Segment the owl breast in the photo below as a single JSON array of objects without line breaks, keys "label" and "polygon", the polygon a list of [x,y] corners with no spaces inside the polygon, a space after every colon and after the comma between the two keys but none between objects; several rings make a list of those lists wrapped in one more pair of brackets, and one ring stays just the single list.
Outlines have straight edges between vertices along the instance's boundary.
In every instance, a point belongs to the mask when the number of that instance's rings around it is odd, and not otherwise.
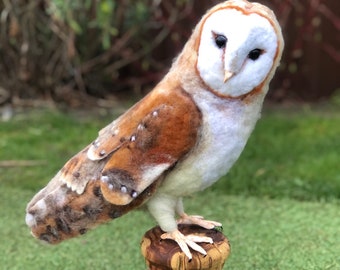
[{"label": "owl breast", "polygon": [[203,116],[203,122],[200,133],[200,137],[196,146],[167,176],[159,190],[160,192],[176,196],[185,196],[204,189],[216,182],[222,176],[226,174],[238,158],[243,150],[250,135],[259,117],[263,99],[262,95],[255,96],[252,102],[247,103],[238,99],[222,99],[217,97],[210,92],[206,91],[198,91],[200,95],[193,95],[194,100],[201,111]]}]

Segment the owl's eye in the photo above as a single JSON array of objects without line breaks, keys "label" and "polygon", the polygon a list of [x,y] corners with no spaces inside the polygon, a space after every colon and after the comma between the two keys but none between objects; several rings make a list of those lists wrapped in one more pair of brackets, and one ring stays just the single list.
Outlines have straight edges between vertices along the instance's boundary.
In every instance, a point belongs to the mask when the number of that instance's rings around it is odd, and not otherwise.
[{"label": "owl's eye", "polygon": [[263,51],[260,49],[255,49],[251,51],[250,51],[248,55],[248,58],[254,61],[258,59],[262,53]]},{"label": "owl's eye", "polygon": [[218,48],[225,48],[227,42],[227,38],[223,35],[216,35],[215,38],[215,42]]}]

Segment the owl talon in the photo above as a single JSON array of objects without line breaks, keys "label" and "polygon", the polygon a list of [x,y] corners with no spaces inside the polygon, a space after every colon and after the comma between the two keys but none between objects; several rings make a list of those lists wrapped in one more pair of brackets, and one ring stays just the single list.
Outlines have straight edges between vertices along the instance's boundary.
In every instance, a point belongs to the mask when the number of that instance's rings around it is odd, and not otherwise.
[{"label": "owl talon", "polygon": [[185,214],[182,214],[180,219],[177,222],[177,224],[188,224],[197,225],[206,229],[212,229],[216,227],[222,227],[222,224],[218,222],[209,220],[203,220],[205,219],[201,216],[196,215],[190,216],[184,213]]},{"label": "owl talon", "polygon": [[189,247],[205,256],[207,255],[206,251],[200,246],[196,243],[213,243],[213,242],[212,238],[208,237],[195,235],[193,234],[187,235],[183,235],[179,230],[175,230],[175,231],[167,233],[165,233],[161,235],[161,239],[168,239],[176,241],[180,248],[188,258],[190,260],[192,259],[192,255],[189,249]]}]

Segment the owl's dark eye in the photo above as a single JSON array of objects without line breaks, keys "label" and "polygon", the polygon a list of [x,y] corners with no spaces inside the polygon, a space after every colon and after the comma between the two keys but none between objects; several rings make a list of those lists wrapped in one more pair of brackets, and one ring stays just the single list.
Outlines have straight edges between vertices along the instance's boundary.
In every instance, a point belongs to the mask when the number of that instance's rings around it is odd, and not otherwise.
[{"label": "owl's dark eye", "polygon": [[258,59],[262,53],[262,50],[260,49],[255,49],[251,51],[250,51],[248,55],[248,58],[254,61]]},{"label": "owl's dark eye", "polygon": [[227,39],[224,35],[216,35],[215,38],[215,42],[218,48],[224,48],[226,47]]}]

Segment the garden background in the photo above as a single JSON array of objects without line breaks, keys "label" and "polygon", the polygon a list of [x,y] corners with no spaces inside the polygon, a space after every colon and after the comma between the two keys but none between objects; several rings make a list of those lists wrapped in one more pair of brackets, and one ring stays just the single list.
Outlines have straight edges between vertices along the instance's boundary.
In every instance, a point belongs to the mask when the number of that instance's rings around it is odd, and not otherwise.
[{"label": "garden background", "polygon": [[[141,0],[137,1],[91,0],[41,0],[37,1],[1,0],[0,5],[0,245],[0,269],[145,269],[139,249],[139,242],[144,232],[156,224],[144,211],[136,211],[97,229],[79,238],[51,247],[43,245],[31,237],[24,221],[26,204],[37,191],[44,186],[69,158],[95,138],[98,131],[147,93],[166,72],[188,38],[193,28],[206,9],[220,1],[196,0]],[[340,2],[336,0],[258,0],[274,9],[282,27],[286,45],[281,65],[273,81],[264,107],[263,116],[250,139],[244,152],[229,174],[208,190],[185,200],[188,212],[200,214],[223,223],[224,232],[231,242],[232,253],[224,269],[340,269],[340,174],[339,169],[340,135],[340,92],[339,61]]]}]

